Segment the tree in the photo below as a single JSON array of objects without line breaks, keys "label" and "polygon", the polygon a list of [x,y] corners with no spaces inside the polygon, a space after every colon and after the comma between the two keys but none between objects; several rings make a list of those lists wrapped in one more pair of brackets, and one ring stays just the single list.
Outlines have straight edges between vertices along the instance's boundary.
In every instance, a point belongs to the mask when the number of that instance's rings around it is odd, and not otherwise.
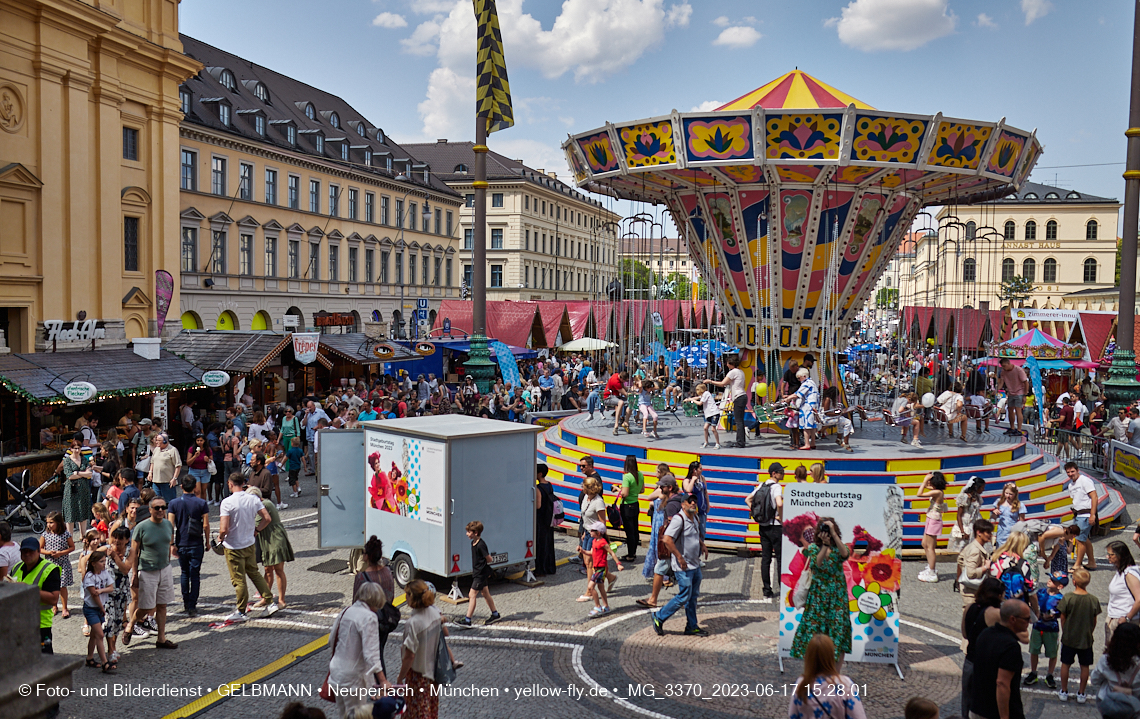
[{"label": "tree", "polygon": [[1003,281],[999,290],[999,297],[1002,302],[1014,307],[1018,303],[1023,303],[1028,300],[1037,289],[1033,282],[1020,275],[1016,275],[1009,280]]},{"label": "tree", "polygon": [[899,290],[896,288],[883,288],[878,291],[876,297],[875,306],[881,308],[898,308]]},{"label": "tree", "polygon": [[1114,286],[1119,287],[1120,285],[1121,257],[1121,246],[1122,242],[1121,238],[1117,238],[1116,243],[1115,263]]},{"label": "tree", "polygon": [[634,260],[630,258],[623,258],[620,263],[619,278],[625,289],[625,295],[627,299],[648,299],[647,290],[651,282],[651,273],[649,267],[643,263]]}]

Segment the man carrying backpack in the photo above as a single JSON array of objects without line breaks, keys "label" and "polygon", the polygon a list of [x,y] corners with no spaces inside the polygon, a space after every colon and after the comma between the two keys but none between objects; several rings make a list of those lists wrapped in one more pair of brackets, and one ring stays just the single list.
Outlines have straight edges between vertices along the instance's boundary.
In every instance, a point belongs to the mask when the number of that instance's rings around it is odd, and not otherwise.
[{"label": "man carrying backpack", "polygon": [[781,481],[784,474],[784,467],[779,462],[773,462],[769,465],[767,478],[758,474],[759,485],[745,500],[752,518],[759,526],[762,553],[761,566],[763,577],[763,597],[772,598],[776,596],[772,588],[772,577],[771,566],[774,555],[776,566],[776,574],[780,573],[782,546],[782,509],[783,505]]}]

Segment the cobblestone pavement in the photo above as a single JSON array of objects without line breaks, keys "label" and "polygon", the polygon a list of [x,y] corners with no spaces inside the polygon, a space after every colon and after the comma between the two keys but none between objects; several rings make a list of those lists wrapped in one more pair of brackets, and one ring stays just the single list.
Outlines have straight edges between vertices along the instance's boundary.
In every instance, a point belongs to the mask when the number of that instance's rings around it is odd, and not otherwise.
[{"label": "cobblestone pavement", "polygon": [[[769,717],[782,715],[801,662],[787,659],[781,674],[775,654],[777,606],[761,597],[759,559],[714,553],[705,568],[699,617],[713,635],[706,638],[682,637],[680,616],[667,623],[665,637],[658,637],[635,600],[649,594],[640,563],[622,572],[611,598],[614,614],[594,621],[586,617],[590,604],[575,602],[586,584],[577,564],[565,564],[540,587],[530,588],[510,582],[491,587],[504,620],[492,627],[452,628],[453,651],[465,662],[451,696],[442,698],[441,717]],[[77,695],[62,700],[60,716],[86,719],[97,716],[163,717],[193,702],[194,696],[123,697],[123,689],[170,687],[204,693],[246,675],[326,635],[352,587],[348,573],[323,574],[309,568],[345,552],[316,550],[315,511],[298,505],[283,512],[298,559],[287,566],[289,607],[274,616],[223,629],[207,628],[233,609],[233,591],[220,558],[209,555],[205,561],[200,609],[206,613],[191,621],[174,606],[169,633],[178,650],[155,650],[153,638],[135,641],[125,650],[114,678],[85,667],[75,672]],[[888,666],[851,663],[843,670],[865,688],[868,717],[901,717],[906,699],[920,694],[939,702],[945,716],[958,715],[961,655],[958,637],[961,602],[951,591],[953,564],[940,564],[941,583],[928,585],[914,580],[921,566],[907,561],[901,604],[904,616],[900,655],[904,681]],[[291,699],[282,692],[301,692],[301,702],[335,712],[315,695],[326,673],[329,654],[325,647],[198,713],[208,719],[276,715]],[[1062,704],[1044,690],[1024,691],[1028,717],[1096,717],[1095,705]],[[86,650],[78,611],[69,620],[56,619],[56,652],[79,655]],[[1102,558],[1089,590],[1105,601],[1110,572]],[[559,558],[569,557],[575,543],[569,536],[557,535]],[[386,654],[390,668],[398,665],[399,636],[393,635]],[[1132,537],[1118,529],[1095,541],[1101,558],[1107,540]],[[439,603],[444,616],[460,617],[466,606]],[[462,696],[473,689],[497,692],[497,696]],[[475,619],[487,617],[486,606],[479,604]],[[1101,650],[1103,632],[1097,627],[1097,651]]]}]

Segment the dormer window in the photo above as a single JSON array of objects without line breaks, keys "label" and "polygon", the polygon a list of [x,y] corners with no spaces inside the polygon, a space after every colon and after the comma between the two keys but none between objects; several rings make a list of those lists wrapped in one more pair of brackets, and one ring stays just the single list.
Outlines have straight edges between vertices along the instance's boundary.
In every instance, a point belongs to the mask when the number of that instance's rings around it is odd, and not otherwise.
[{"label": "dormer window", "polygon": [[339,117],[337,113],[333,112],[330,116],[329,120],[330,124],[333,128],[340,128],[340,124]]},{"label": "dormer window", "polygon": [[266,104],[270,104],[269,94],[267,89],[263,83],[258,83],[255,88],[254,91],[255,96]]},{"label": "dormer window", "polygon": [[181,109],[184,114],[189,114],[190,112],[192,100],[192,94],[190,90],[184,87],[180,87],[179,93],[180,97]]},{"label": "dormer window", "polygon": [[390,172],[393,170],[393,159],[390,155],[384,159],[386,159],[386,170]]},{"label": "dormer window", "polygon": [[316,151],[319,155],[324,153],[324,137],[320,135],[315,135],[314,139]]},{"label": "dormer window", "polygon": [[1030,192],[1025,195],[1023,199],[1028,200],[1035,200],[1039,199],[1039,197],[1036,193],[1032,192]]},{"label": "dormer window", "polygon": [[364,161],[366,165],[371,166],[372,162],[372,151],[369,149],[364,149]]},{"label": "dormer window", "polygon": [[237,93],[237,85],[236,80],[232,72],[228,70],[223,70],[219,77],[219,82],[221,84],[232,92]]},{"label": "dormer window", "polygon": [[376,141],[381,143],[385,143],[385,137],[383,129],[376,129]]},{"label": "dormer window", "polygon": [[341,158],[344,162],[349,160],[349,146],[347,142],[341,142],[340,145],[341,153],[340,151]]},{"label": "dormer window", "polygon": [[218,114],[220,122],[224,125],[228,127],[231,125],[231,108],[226,102],[218,102]]},{"label": "dormer window", "polygon": [[1060,199],[1058,193],[1054,192],[1050,192],[1045,195],[1045,199],[1047,200],[1052,199],[1057,200],[1055,199]]},{"label": "dormer window", "polygon": [[296,128],[292,125],[287,125],[285,129],[286,141],[291,145],[296,145]]},{"label": "dormer window", "polygon": [[429,182],[429,171],[426,167],[423,171],[423,180],[426,184],[427,183]]},{"label": "dormer window", "polygon": [[307,103],[304,110],[304,113],[307,118],[314,121],[316,114],[315,108],[311,103]]},{"label": "dormer window", "polygon": [[367,135],[366,128],[364,123],[358,123],[357,127],[357,131],[360,136],[367,139]]},{"label": "dormer window", "polygon": [[457,174],[468,174],[468,167],[464,164],[460,164],[454,167],[454,172]]},{"label": "dormer window", "polygon": [[253,124],[255,132],[260,136],[265,136],[266,121],[264,116],[259,114],[253,116]]}]

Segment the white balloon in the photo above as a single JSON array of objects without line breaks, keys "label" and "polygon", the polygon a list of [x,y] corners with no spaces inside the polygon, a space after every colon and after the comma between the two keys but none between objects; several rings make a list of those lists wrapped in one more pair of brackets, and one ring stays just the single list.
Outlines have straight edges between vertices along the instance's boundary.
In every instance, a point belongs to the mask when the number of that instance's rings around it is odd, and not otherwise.
[{"label": "white balloon", "polygon": [[927,408],[933,407],[935,403],[935,397],[933,393],[928,392],[924,394],[921,401],[923,406]]}]

